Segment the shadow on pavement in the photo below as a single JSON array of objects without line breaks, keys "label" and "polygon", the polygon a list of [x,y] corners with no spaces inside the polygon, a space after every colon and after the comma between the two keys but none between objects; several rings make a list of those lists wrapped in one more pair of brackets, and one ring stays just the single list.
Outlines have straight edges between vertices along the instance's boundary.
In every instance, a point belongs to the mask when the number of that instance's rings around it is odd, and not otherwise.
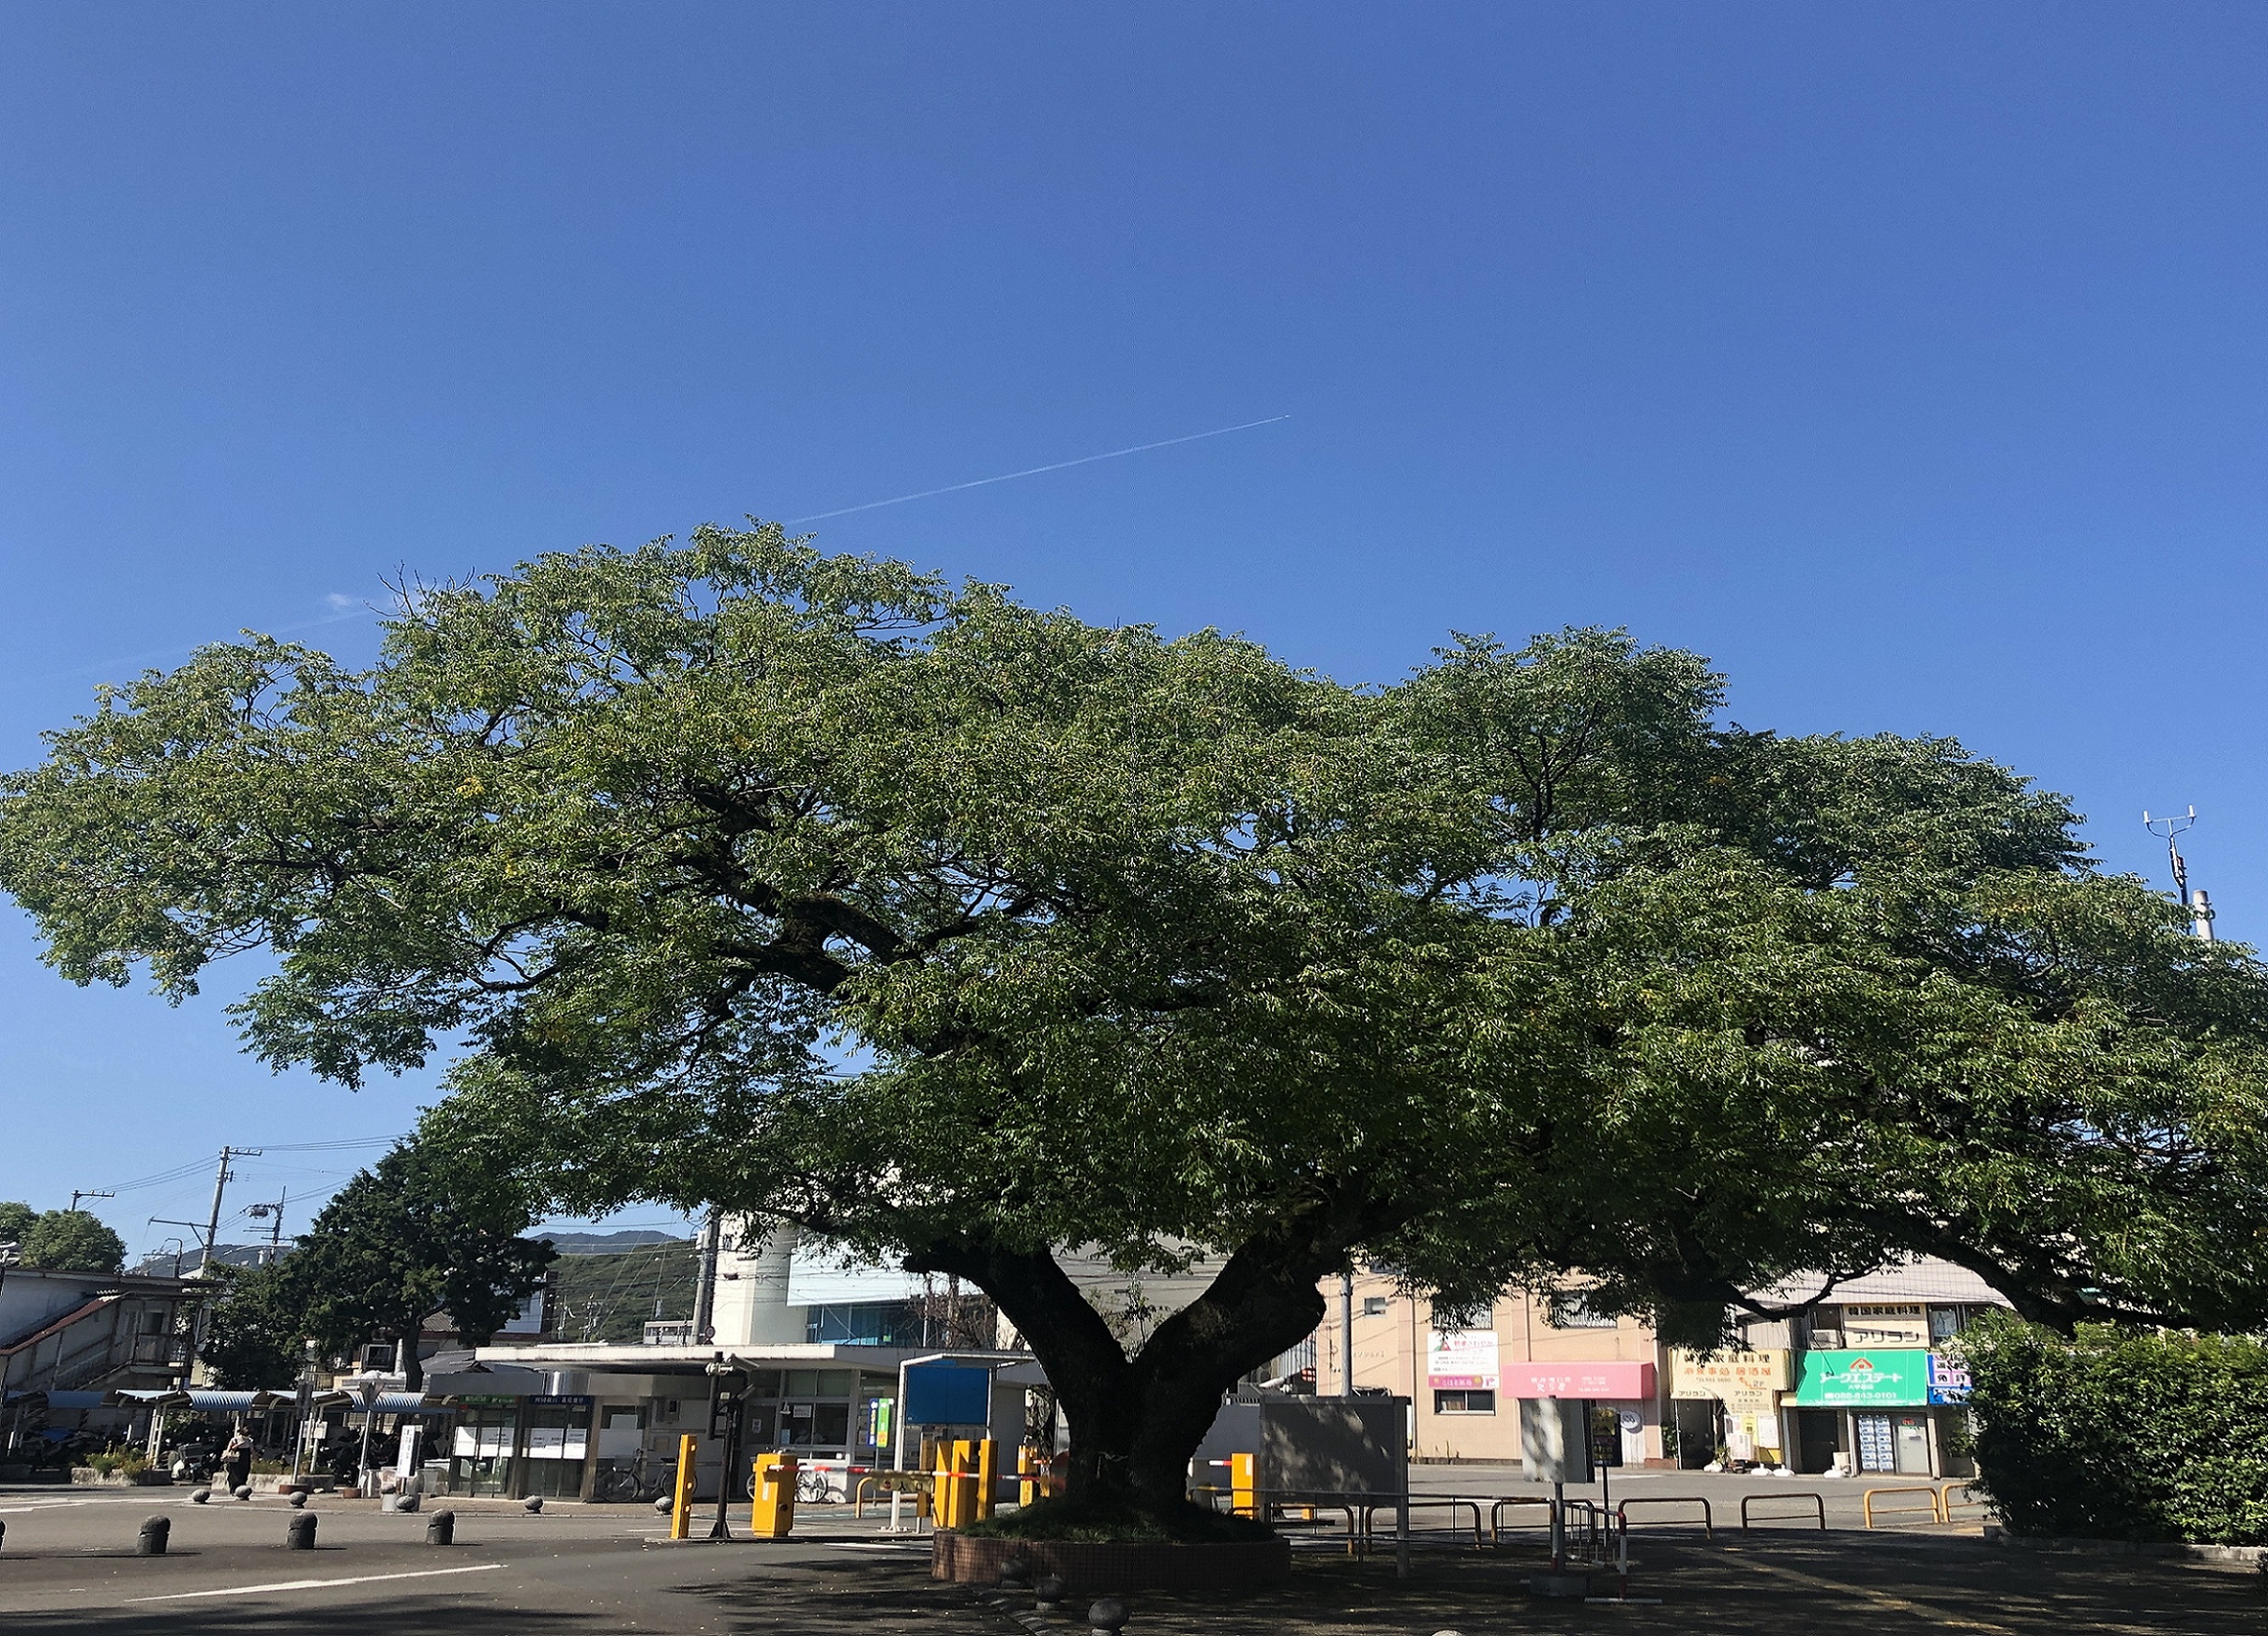
[{"label": "shadow on pavement", "polygon": [[1606,1630],[1721,1636],[1909,1636],[1932,1629],[2002,1636],[2257,1636],[2268,1621],[2265,1576],[2146,1558],[2039,1559],[2013,1556],[1973,1542],[1822,1535],[1808,1540],[1733,1536],[1715,1544],[1633,1534],[1632,1597],[1660,1599],[1619,1606],[1537,1601],[1526,1594],[1525,1580],[1541,1563],[1532,1554],[1425,1553],[1416,1557],[1410,1580],[1397,1580],[1390,1562],[1302,1557],[1288,1587],[1238,1596],[1152,1594],[1130,1598],[1130,1636],[1384,1636],[1452,1629],[1468,1636]]}]

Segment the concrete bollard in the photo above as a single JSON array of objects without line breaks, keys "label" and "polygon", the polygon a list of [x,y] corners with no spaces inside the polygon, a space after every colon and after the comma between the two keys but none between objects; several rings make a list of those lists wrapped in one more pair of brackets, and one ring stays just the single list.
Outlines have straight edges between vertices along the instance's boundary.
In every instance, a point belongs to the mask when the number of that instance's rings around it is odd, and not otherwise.
[{"label": "concrete bollard", "polygon": [[1005,1590],[1020,1591],[1030,1588],[1030,1563],[1023,1557],[1010,1557],[1001,1563],[999,1582],[1000,1588]]},{"label": "concrete bollard", "polygon": [[1034,1587],[1036,1606],[1043,1610],[1051,1610],[1060,1606],[1068,1588],[1065,1581],[1059,1574],[1048,1573],[1041,1576]]},{"label": "concrete bollard", "polygon": [[169,1518],[154,1516],[146,1519],[141,1526],[137,1538],[136,1554],[140,1555],[166,1555],[171,1523]]},{"label": "concrete bollard", "polygon": [[212,1492],[210,1488],[201,1486],[192,1491],[188,1497],[191,1503],[203,1506],[211,1501]]},{"label": "concrete bollard", "polygon": [[670,1515],[675,1507],[672,1496],[665,1494],[656,1498],[654,1502],[654,1508],[658,1514]]},{"label": "concrete bollard", "polygon": [[1122,1601],[1111,1597],[1096,1599],[1091,1606],[1087,1615],[1091,1636],[1119,1636],[1128,1620],[1128,1611]]},{"label": "concrete bollard", "polygon": [[289,1493],[287,1503],[295,1510],[302,1509],[307,1505],[309,1495],[305,1489],[295,1489]]},{"label": "concrete bollard", "polygon": [[4,1521],[0,1521],[0,1548],[4,1548],[5,1526]]},{"label": "concrete bollard", "polygon": [[318,1519],[316,1513],[301,1512],[289,1521],[287,1536],[287,1549],[311,1551],[316,1548],[316,1538]]},{"label": "concrete bollard", "polygon": [[531,1496],[524,1502],[524,1509],[531,1513],[540,1513],[543,1506],[543,1500],[541,1496]]},{"label": "concrete bollard", "polygon": [[431,1514],[427,1523],[426,1542],[428,1545],[447,1546],[454,1545],[454,1514],[452,1510],[443,1510]]},{"label": "concrete bollard", "polygon": [[234,1498],[240,1502],[251,1502],[255,1492],[249,1484],[238,1485],[231,1491]]}]

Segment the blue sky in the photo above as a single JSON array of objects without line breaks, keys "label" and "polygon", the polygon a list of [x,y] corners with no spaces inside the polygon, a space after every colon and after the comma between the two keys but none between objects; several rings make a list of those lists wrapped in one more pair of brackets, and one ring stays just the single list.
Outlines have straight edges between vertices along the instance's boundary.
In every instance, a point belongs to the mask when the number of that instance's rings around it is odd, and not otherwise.
[{"label": "blue sky", "polygon": [[[393,573],[464,574],[591,540],[628,543],[749,513],[788,518],[1274,416],[1251,430],[828,520],[822,544],[902,555],[1105,619],[1239,628],[1344,680],[1393,679],[1454,628],[1511,635],[1597,621],[1706,653],[1729,673],[1736,719],[1790,730],[1947,731],[2079,800],[2108,864],[2163,873],[2139,809],[2197,804],[2193,863],[2239,938],[2268,915],[2255,686],[2263,572],[2268,13],[2250,5],[15,5],[0,13],[0,751],[20,766],[103,679],[251,625],[368,654],[361,603]],[[0,913],[0,1194],[39,1203],[205,1162],[215,1148],[377,1138],[408,1128],[425,1082],[343,1091],[239,1060],[220,1009],[241,978],[223,969],[190,1006],[60,984],[12,909]],[[236,1199],[316,1193],[377,1148],[277,1153],[247,1164]],[[147,1216],[202,1216],[210,1169],[100,1203],[136,1248],[166,1235]]]}]

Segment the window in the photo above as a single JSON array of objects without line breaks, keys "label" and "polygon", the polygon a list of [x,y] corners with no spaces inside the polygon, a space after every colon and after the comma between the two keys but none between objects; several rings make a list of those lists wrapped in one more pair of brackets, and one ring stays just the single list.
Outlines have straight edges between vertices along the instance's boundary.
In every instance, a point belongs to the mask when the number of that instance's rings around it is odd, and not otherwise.
[{"label": "window", "polygon": [[1551,1327],[1560,1329],[1615,1329],[1619,1320],[1614,1315],[1594,1311],[1582,1293],[1554,1293],[1549,1302],[1548,1320]]},{"label": "window", "polygon": [[1941,1342],[1952,1339],[1960,1333],[1962,1327],[1961,1309],[1946,1306],[1934,1306],[1929,1309],[1928,1318],[1930,1337],[1933,1342]]},{"label": "window", "polygon": [[1389,1311],[1389,1298],[1382,1296],[1367,1296],[1363,1298],[1362,1311],[1364,1317],[1375,1317],[1383,1315]]},{"label": "window", "polygon": [[1495,1414],[1495,1395],[1494,1390],[1451,1390],[1437,1389],[1434,1393],[1434,1411],[1437,1415],[1454,1414]]},{"label": "window", "polygon": [[909,1301],[815,1305],[807,1313],[807,1341],[816,1343],[909,1346],[921,1344],[922,1324],[917,1304]]}]

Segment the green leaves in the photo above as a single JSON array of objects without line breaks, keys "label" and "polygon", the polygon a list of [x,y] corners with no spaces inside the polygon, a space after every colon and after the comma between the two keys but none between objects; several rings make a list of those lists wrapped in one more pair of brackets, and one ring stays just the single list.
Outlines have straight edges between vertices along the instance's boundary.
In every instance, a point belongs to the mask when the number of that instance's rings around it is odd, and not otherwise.
[{"label": "green leaves", "polygon": [[[427,1320],[445,1310],[455,1331],[479,1344],[510,1320],[541,1286],[555,1253],[548,1243],[518,1236],[532,1224],[525,1196],[479,1147],[447,1150],[428,1143],[399,1146],[347,1184],[321,1212],[288,1258],[247,1288],[251,1303],[231,1337],[254,1363],[290,1329],[339,1353],[381,1335],[414,1340]],[[420,1372],[411,1357],[411,1385]]]},{"label": "green leaves", "polygon": [[1963,1335],[1958,1347],[1971,1377],[1980,1487],[2012,1529],[2027,1534],[2240,1545],[2268,1543],[2268,1346],[2252,1338],[2133,1332],[2091,1324],[2068,1340],[2014,1322],[1996,1321]]},{"label": "green leaves", "polygon": [[32,913],[65,976],[120,982],[139,967],[178,1000],[214,958],[265,945],[276,964],[235,1008],[250,1050],[344,1079],[456,1054],[428,1140],[477,1153],[553,1205],[593,1211],[636,1198],[783,1213],[879,1254],[977,1241],[1021,1251],[1076,1243],[1152,1265],[1299,1244],[1290,1277],[1364,1255],[1457,1298],[1584,1268],[1607,1303],[1706,1326],[1747,1287],[1922,1250],[1969,1264],[2036,1317],[2065,1325],[2092,1307],[2234,1323],[2263,1310],[2261,1075],[2268,986],[2247,950],[2194,944],[2162,897],[2091,871],[2066,803],[1943,739],[1779,738],[1723,724],[1723,684],[1697,656],[1585,629],[1509,645],[1463,636],[1398,686],[1345,688],[1220,633],[1100,628],[884,561],[825,556],[766,524],[624,551],[589,547],[478,583],[415,589],[366,673],[257,637],[123,688],[0,792],[0,880]]},{"label": "green leaves", "polygon": [[90,1212],[76,1210],[48,1210],[24,1226],[20,1248],[23,1266],[54,1270],[116,1273],[122,1269],[126,1247],[119,1235]]}]

